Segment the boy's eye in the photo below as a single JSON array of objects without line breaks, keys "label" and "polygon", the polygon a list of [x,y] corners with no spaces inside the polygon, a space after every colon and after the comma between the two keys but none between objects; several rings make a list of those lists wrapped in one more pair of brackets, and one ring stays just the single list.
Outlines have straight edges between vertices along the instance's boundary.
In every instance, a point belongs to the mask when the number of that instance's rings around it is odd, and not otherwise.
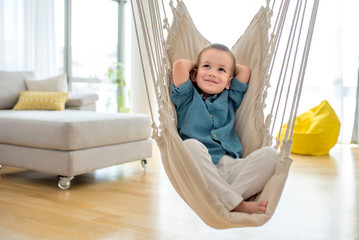
[{"label": "boy's eye", "polygon": [[208,68],[211,67],[207,64],[203,65],[204,68]]},{"label": "boy's eye", "polygon": [[219,68],[218,70],[222,72],[226,72],[224,68]]}]

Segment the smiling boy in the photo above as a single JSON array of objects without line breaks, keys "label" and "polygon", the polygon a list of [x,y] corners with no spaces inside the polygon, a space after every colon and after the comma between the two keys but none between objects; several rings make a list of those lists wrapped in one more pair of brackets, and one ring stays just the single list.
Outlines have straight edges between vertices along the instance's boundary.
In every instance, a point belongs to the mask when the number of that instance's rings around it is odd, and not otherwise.
[{"label": "smiling boy", "polygon": [[270,148],[263,148],[256,151],[245,158],[242,158],[242,146],[234,128],[235,113],[242,101],[247,88],[251,73],[249,67],[237,63],[232,53],[226,46],[219,44],[212,44],[202,50],[198,56],[197,63],[182,59],[175,62],[173,68],[172,100],[176,107],[178,119],[178,130],[181,137],[202,171],[207,181],[209,189],[216,194],[219,199],[229,211],[236,211],[250,213],[265,213],[268,201],[252,202],[243,201],[262,190],[265,184],[272,175],[276,164],[276,151]]}]

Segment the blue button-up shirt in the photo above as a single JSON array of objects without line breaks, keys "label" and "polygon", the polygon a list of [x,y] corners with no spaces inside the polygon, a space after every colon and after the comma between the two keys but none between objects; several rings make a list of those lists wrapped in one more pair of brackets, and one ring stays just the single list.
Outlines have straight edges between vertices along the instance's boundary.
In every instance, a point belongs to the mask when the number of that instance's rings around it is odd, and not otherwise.
[{"label": "blue button-up shirt", "polygon": [[180,137],[184,140],[192,138],[196,139],[204,144],[207,148],[214,164],[218,164],[220,158],[225,155],[229,155],[233,158],[241,157],[242,153],[242,146],[234,129],[235,113],[242,101],[245,93],[247,91],[248,85],[242,83],[233,77],[231,85],[229,90],[225,89],[222,93],[213,96],[206,99],[200,95],[190,80],[176,88],[172,82],[172,93],[171,98],[176,107],[178,122],[178,129]]}]

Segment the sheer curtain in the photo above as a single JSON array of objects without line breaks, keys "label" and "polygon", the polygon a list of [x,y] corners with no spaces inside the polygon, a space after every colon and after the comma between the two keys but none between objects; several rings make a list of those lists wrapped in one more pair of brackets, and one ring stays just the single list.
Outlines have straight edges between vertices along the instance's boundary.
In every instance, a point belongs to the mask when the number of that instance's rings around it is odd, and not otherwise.
[{"label": "sheer curtain", "polygon": [[354,121],[353,131],[352,134],[351,143],[358,144],[359,144],[359,66],[358,68],[358,80],[357,84],[356,101],[356,105]]},{"label": "sheer curtain", "polygon": [[0,0],[0,70],[13,71],[34,71],[36,78],[45,78],[56,74],[56,59],[55,55],[56,51],[55,46],[54,0]]},{"label": "sheer curtain", "polygon": [[350,143],[353,128],[355,107],[355,96],[357,81],[358,62],[359,50],[359,17],[356,12],[359,8],[359,2],[355,0],[339,1],[341,0],[328,0],[320,2],[316,25],[306,75],[300,106],[302,111],[319,104],[321,100],[327,99],[337,114],[341,122],[341,128],[338,142]]}]

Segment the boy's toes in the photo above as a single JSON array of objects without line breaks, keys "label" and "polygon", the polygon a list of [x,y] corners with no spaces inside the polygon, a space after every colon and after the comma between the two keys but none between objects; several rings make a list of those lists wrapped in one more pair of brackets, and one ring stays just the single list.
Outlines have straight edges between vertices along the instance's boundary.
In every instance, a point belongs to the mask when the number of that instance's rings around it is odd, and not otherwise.
[{"label": "boy's toes", "polygon": [[268,201],[267,200],[263,200],[260,205],[266,207],[267,207],[268,203]]},{"label": "boy's toes", "polygon": [[266,209],[265,207],[260,207],[258,211],[258,213],[262,214],[265,213]]}]

